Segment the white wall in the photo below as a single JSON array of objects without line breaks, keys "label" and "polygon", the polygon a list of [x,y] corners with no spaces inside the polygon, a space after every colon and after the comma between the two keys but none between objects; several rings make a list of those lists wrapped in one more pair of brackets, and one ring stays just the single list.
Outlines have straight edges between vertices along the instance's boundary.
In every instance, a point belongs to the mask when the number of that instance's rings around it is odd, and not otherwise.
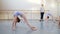
[{"label": "white wall", "polygon": [[57,6],[58,16],[60,16],[60,0],[57,1]]},{"label": "white wall", "polygon": [[[41,4],[32,3],[27,0],[2,0],[1,3],[2,1],[2,6],[1,10],[18,10],[22,9],[29,10],[33,8],[38,9],[39,9],[40,5]],[[33,1],[34,0],[32,0],[32,1]]]},{"label": "white wall", "polygon": [[57,16],[57,4],[56,0],[46,0],[46,4],[45,9],[46,9],[50,10],[52,15]]},{"label": "white wall", "polygon": [[[6,11],[9,12],[9,19],[12,19],[12,17],[10,17],[13,14],[10,12],[11,10],[40,10],[41,0],[0,0],[0,3],[1,5],[0,5],[1,8],[0,8],[0,10],[10,10],[10,11]],[[45,8],[45,10],[48,10],[51,11],[51,13],[55,18],[59,12],[57,13],[57,3],[56,0],[46,0],[46,1],[44,0],[43,4],[44,3],[44,5],[45,7],[44,8]],[[26,11],[28,14],[25,15],[29,17],[26,18],[31,19],[31,14],[33,19],[39,19],[40,16],[39,11]],[[47,12],[47,11],[44,11]],[[38,16],[38,17],[35,17]],[[37,15],[35,16],[35,15]],[[59,11],[60,11],[60,10]],[[13,12],[13,11],[12,11]],[[25,11],[24,11],[25,12]],[[45,13],[46,14],[46,13]],[[6,14],[5,15],[6,15]]]},{"label": "white wall", "polygon": [[0,1],[0,10],[1,8],[1,0]]}]

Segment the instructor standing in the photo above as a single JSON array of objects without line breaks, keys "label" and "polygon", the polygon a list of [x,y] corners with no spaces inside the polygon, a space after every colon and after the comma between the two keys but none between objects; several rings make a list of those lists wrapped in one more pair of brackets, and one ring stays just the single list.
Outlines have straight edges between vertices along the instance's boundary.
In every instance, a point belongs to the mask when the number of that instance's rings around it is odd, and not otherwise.
[{"label": "instructor standing", "polygon": [[41,15],[40,19],[42,20],[39,21],[43,20],[44,14],[44,6],[45,5],[41,4],[40,11],[40,15]]}]

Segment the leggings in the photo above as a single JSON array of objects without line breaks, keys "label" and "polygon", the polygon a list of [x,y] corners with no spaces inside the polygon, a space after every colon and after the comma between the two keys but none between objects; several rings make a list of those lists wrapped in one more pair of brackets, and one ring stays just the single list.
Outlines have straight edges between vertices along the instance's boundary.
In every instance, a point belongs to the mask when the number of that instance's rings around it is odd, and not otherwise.
[{"label": "leggings", "polygon": [[42,20],[44,16],[44,12],[41,12],[41,18]]}]

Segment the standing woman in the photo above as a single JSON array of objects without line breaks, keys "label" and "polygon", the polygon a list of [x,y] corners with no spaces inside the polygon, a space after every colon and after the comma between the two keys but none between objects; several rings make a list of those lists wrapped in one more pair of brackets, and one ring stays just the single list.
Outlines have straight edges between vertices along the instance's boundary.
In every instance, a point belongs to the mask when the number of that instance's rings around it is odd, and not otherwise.
[{"label": "standing woman", "polygon": [[39,21],[43,20],[44,14],[44,5],[42,3],[40,9],[41,19],[40,17],[41,20]]}]

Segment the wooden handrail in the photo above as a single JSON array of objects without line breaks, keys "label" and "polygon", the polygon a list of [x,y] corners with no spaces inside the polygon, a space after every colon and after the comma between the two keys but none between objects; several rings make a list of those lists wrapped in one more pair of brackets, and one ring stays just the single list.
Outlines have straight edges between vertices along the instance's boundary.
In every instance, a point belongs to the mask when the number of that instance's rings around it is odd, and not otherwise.
[{"label": "wooden handrail", "polygon": [[[1,11],[41,11],[39,10],[0,10]],[[50,10],[46,10],[44,11],[48,11]]]}]

